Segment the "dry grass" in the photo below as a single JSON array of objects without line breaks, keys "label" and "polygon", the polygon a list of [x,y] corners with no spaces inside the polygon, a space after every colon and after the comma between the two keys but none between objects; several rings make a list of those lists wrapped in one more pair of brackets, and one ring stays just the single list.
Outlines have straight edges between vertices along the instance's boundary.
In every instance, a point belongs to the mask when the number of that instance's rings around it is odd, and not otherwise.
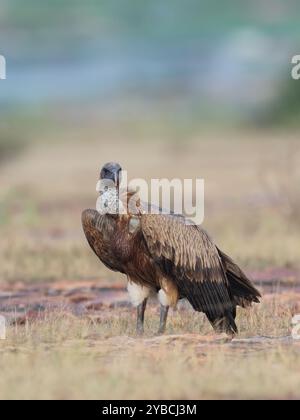
[{"label": "dry grass", "polygon": [[[255,132],[212,133],[195,129],[190,131],[184,140],[173,141],[172,132],[126,126],[110,129],[94,122],[87,127],[82,124],[61,126],[54,136],[41,130],[35,132],[34,146],[24,154],[0,167],[0,284],[19,281],[26,282],[53,280],[97,278],[112,281],[120,281],[120,275],[106,270],[91,253],[81,232],[80,217],[82,209],[95,206],[95,187],[98,169],[105,161],[118,160],[128,169],[130,177],[204,178],[206,183],[206,214],[205,225],[220,246],[248,270],[270,267],[286,267],[299,268],[300,241],[297,203],[300,161],[299,148],[293,135]],[[146,324],[147,332],[144,340],[134,338],[134,313],[127,309],[116,309],[114,315],[102,322],[61,313],[49,313],[45,319],[28,322],[25,326],[9,326],[7,340],[0,342],[0,398],[269,398],[300,398],[300,365],[299,346],[267,341],[236,345],[204,342],[211,329],[202,315],[181,310],[173,314],[170,320],[166,338],[153,338],[158,320],[156,310],[148,312]],[[289,335],[293,307],[289,300],[284,304],[275,296],[252,310],[241,312],[238,321],[242,337]],[[287,175],[289,150],[296,150],[293,154],[293,170]]]},{"label": "dry grass", "polygon": [[[112,279],[117,277],[99,265],[86,246],[80,224],[81,209],[95,206],[95,186],[99,168],[105,161],[118,160],[129,170],[129,177],[143,177],[148,180],[152,177],[185,178],[204,177],[206,185],[205,226],[219,245],[247,269],[254,269],[275,266],[299,267],[300,227],[296,216],[299,179],[300,157],[296,141],[292,135],[257,132],[248,134],[237,132],[222,134],[194,130],[185,142],[171,142],[167,134],[160,140],[150,133],[143,132],[139,141],[133,129],[127,127],[122,136],[117,132],[105,130],[92,123],[90,127],[77,127],[76,136],[70,127],[64,129],[51,146],[47,140],[47,132],[41,144],[36,143],[23,155],[0,168],[1,189],[0,196],[0,228],[2,239],[0,245],[0,280],[4,281],[88,278],[98,276]],[[293,163],[288,174],[290,150],[294,150]],[[102,134],[98,140],[98,132]]]},{"label": "dry grass", "polygon": [[[181,399],[224,398],[299,398],[300,380],[300,345],[269,340],[229,343],[213,339],[209,325],[202,315],[183,309],[171,314],[167,334],[157,338],[153,334],[157,327],[158,317],[153,307],[147,314],[146,338],[134,338],[134,312],[130,310],[116,310],[120,313],[101,323],[96,323],[90,319],[73,317],[64,313],[49,313],[43,319],[28,323],[24,326],[9,326],[7,340],[1,342],[1,363],[0,392],[1,398],[68,399],[84,398],[91,399],[162,399],[177,398]],[[247,311],[240,311],[238,320],[242,333],[240,338],[258,335],[283,336],[290,334],[291,311],[276,299]]]},{"label": "dry grass", "polygon": [[143,355],[145,347],[139,346],[131,349],[123,356],[108,357],[99,350],[91,350],[81,342],[74,340],[67,345],[52,349],[38,348],[34,351],[19,349],[17,354],[10,352],[3,356],[0,363],[2,373],[0,380],[1,397],[7,399],[115,399],[167,399],[262,398],[299,398],[300,372],[299,353],[292,348],[286,349],[280,346],[245,356],[229,354],[221,348],[212,350],[204,356],[198,355],[191,349],[173,348],[171,351],[163,348],[154,353]]}]

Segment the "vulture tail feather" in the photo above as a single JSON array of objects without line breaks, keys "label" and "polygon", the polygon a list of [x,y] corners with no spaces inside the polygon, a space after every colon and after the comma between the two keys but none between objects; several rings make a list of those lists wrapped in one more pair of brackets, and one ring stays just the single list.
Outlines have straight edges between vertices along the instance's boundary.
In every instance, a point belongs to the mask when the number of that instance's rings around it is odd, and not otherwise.
[{"label": "vulture tail feather", "polygon": [[222,317],[212,317],[209,313],[205,313],[214,329],[217,333],[225,333],[229,335],[233,335],[238,334],[238,329],[235,322],[236,312],[236,308],[235,308],[231,311],[226,311],[225,315]]},{"label": "vulture tail feather", "polygon": [[251,306],[252,302],[259,303],[259,299],[261,295],[257,289],[253,286],[251,282],[246,276],[240,268],[235,264],[231,258],[218,249],[219,254],[228,280],[231,293],[233,299],[236,305],[238,305],[244,308]]}]

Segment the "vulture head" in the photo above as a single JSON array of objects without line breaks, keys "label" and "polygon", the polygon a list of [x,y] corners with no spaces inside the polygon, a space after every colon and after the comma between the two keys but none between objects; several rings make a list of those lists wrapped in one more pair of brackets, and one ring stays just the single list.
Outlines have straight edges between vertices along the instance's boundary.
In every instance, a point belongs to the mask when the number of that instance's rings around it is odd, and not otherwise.
[{"label": "vulture head", "polygon": [[97,209],[99,213],[104,214],[117,214],[120,206],[119,199],[119,188],[121,180],[121,176],[122,168],[118,163],[110,162],[105,164],[102,168],[100,172],[100,176],[99,181],[97,185],[97,191],[99,194],[99,198],[97,201]]},{"label": "vulture head", "polygon": [[120,184],[122,168],[121,167],[118,163],[114,162],[110,162],[105,164],[102,168],[100,172],[100,180],[104,180],[111,181],[113,186],[115,186],[115,188],[118,188]]}]

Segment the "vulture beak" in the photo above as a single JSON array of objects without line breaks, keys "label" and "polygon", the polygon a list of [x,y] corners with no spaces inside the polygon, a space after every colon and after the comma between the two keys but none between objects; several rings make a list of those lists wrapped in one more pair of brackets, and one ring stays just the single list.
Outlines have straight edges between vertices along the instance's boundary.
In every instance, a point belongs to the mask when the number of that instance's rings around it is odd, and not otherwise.
[{"label": "vulture beak", "polygon": [[119,176],[118,172],[115,172],[114,175],[114,182],[117,187],[119,183]]}]

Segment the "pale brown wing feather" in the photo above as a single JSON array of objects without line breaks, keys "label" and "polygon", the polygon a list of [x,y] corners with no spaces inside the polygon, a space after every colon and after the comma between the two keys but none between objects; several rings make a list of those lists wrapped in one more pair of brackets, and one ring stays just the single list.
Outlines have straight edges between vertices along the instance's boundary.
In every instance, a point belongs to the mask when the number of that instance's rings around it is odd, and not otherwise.
[{"label": "pale brown wing feather", "polygon": [[218,318],[230,314],[234,311],[235,307],[232,302],[228,285],[228,281],[223,268],[221,260],[216,247],[206,232],[198,226],[186,224],[183,217],[163,215],[143,215],[141,218],[141,228],[150,253],[165,274],[171,277],[177,285],[182,296],[187,298],[196,310],[205,312],[210,319]]}]

